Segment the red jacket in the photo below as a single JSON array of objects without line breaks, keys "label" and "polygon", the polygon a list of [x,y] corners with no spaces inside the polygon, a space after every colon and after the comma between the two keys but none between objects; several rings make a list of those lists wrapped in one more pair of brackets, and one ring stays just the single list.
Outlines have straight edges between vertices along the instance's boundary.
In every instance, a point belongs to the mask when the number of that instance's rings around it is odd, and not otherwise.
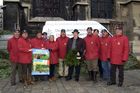
[{"label": "red jacket", "polygon": [[119,36],[116,36],[112,37],[111,42],[111,51],[110,55],[111,59],[111,64],[123,65],[125,63],[122,61],[127,61],[128,60],[129,48],[129,42],[127,37],[123,35]]},{"label": "red jacket", "polygon": [[86,45],[86,49],[85,56],[86,60],[94,60],[98,58],[99,56],[99,52],[100,44],[99,37],[95,36],[91,35],[93,36],[88,35],[84,38]]},{"label": "red jacket", "polygon": [[46,48],[50,50],[50,63],[53,64],[57,64],[58,62],[58,43],[56,41],[50,42],[52,41],[47,41],[46,44]]},{"label": "red jacket", "polygon": [[103,61],[107,61],[108,58],[110,58],[110,39],[111,41],[110,37],[101,37],[100,40],[100,46],[101,44],[100,49],[100,60]]},{"label": "red jacket", "polygon": [[66,49],[68,41],[68,37],[61,37],[61,36],[56,39],[56,40],[58,43],[58,52],[59,58],[64,59],[66,54]]},{"label": "red jacket", "polygon": [[33,38],[31,41],[32,48],[37,48],[38,49],[45,48],[45,42],[42,38],[38,39],[40,38]]},{"label": "red jacket", "polygon": [[30,51],[29,53],[29,49],[31,49],[31,44],[29,39],[25,39],[21,37],[18,41],[19,57],[19,62],[23,64],[26,64],[31,63],[32,59],[32,55]]},{"label": "red jacket", "polygon": [[11,61],[17,63],[15,62],[19,62],[19,58],[18,49],[17,43],[18,45],[18,38],[12,37],[12,38],[8,40],[7,47],[8,53],[9,51],[10,59]]}]

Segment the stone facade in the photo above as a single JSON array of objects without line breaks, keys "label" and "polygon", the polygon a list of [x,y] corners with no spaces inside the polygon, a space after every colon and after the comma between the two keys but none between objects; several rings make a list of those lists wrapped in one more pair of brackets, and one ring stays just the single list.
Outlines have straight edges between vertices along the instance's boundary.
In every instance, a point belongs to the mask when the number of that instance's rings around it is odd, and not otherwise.
[{"label": "stone facade", "polygon": [[116,20],[120,20],[120,21],[124,22],[126,33],[126,34],[129,38],[130,42],[131,40],[132,46],[132,51],[136,56],[137,54],[137,57],[140,61],[140,47],[139,49],[140,45],[140,10],[139,12],[140,6],[140,0],[126,0],[124,1],[118,1],[117,3],[118,5],[117,10],[118,14],[116,18]]},{"label": "stone facade", "polygon": [[[113,29],[115,25],[119,23],[119,24],[124,26],[124,33],[128,36],[133,48],[132,47],[132,52],[136,54],[139,59],[140,59],[140,49],[139,51],[140,43],[140,10],[139,12],[140,4],[140,0],[11,0],[4,0],[4,4],[8,5],[4,11],[4,29],[11,30],[18,28],[22,29],[27,28],[31,29],[31,31],[41,30],[43,26],[45,21],[72,20],[93,20],[97,21],[101,23],[105,26],[113,33],[115,33]],[[43,11],[47,10],[48,14],[45,12],[41,12]],[[51,4],[45,4],[45,2],[47,2]],[[55,14],[52,12],[51,11],[55,11]],[[54,6],[51,3],[53,1]],[[37,3],[38,4],[33,4],[33,3]]]},{"label": "stone facade", "polygon": [[3,30],[3,11],[0,6],[0,31]]}]

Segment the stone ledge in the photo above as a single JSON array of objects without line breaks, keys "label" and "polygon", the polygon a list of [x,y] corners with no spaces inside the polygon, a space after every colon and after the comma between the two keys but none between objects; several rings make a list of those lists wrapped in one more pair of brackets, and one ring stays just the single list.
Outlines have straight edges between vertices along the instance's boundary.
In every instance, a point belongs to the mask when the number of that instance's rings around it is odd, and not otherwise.
[{"label": "stone ledge", "polygon": [[110,21],[115,21],[115,19],[110,19],[98,18],[93,18],[89,20],[99,21],[97,22],[101,23],[108,23],[109,25]]},{"label": "stone ledge", "polygon": [[22,0],[4,0],[4,2],[20,2]]},{"label": "stone ledge", "polygon": [[140,2],[140,0],[127,0],[125,1],[120,1],[116,3],[121,4],[125,4],[123,5],[133,2]]},{"label": "stone ledge", "polygon": [[14,35],[0,35],[0,41],[4,41],[9,39]]},{"label": "stone ledge", "polygon": [[63,21],[64,19],[60,17],[33,17],[35,18],[31,18],[28,22],[40,22],[53,21]]}]

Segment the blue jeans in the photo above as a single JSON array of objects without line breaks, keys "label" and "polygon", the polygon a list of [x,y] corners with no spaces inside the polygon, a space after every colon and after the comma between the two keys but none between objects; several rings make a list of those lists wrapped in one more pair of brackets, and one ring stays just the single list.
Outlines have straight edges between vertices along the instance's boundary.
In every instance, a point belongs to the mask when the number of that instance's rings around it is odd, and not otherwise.
[{"label": "blue jeans", "polygon": [[110,66],[111,68],[110,63],[109,61],[102,61],[101,64],[102,62],[103,74],[103,79],[109,81],[110,81]]}]

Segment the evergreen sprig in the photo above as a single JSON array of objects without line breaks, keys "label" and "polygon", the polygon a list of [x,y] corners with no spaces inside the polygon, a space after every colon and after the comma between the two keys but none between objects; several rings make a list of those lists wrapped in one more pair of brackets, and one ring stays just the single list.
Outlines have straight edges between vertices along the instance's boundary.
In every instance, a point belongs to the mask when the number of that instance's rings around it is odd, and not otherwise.
[{"label": "evergreen sprig", "polygon": [[76,66],[80,64],[79,60],[77,58],[77,50],[72,50],[68,51],[68,54],[67,54],[65,59],[66,65],[71,66],[73,65]]}]

